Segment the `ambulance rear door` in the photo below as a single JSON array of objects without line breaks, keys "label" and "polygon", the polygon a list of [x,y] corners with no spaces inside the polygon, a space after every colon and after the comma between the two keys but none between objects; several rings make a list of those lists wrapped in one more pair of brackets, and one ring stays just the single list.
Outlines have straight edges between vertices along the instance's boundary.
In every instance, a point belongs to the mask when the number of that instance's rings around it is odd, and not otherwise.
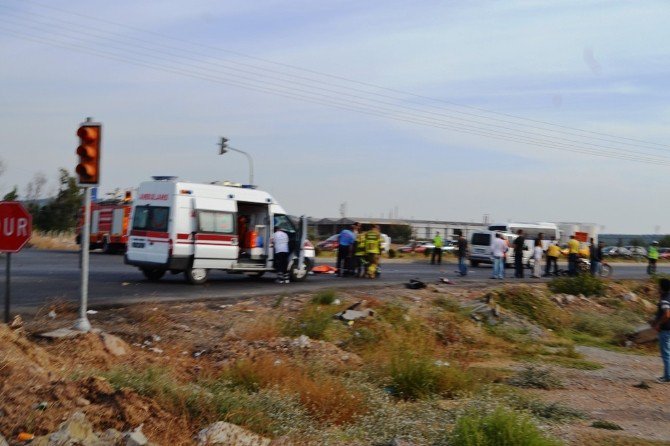
[{"label": "ambulance rear door", "polygon": [[207,198],[196,197],[194,201],[196,221],[196,229],[194,237],[194,253],[193,268],[224,269],[232,267],[237,261],[239,253],[239,242],[237,233],[236,222],[237,205],[236,201],[228,198]]}]

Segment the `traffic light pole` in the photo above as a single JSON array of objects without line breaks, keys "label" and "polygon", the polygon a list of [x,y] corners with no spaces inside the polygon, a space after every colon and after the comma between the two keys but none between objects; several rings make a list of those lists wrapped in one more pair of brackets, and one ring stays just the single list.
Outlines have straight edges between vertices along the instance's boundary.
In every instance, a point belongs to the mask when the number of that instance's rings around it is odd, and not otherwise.
[{"label": "traffic light pole", "polygon": [[74,329],[84,332],[90,331],[91,325],[87,317],[88,284],[89,274],[89,259],[91,204],[91,187],[85,187],[84,202],[84,221],[80,240],[81,254],[81,298],[79,312],[79,317],[74,326]]}]

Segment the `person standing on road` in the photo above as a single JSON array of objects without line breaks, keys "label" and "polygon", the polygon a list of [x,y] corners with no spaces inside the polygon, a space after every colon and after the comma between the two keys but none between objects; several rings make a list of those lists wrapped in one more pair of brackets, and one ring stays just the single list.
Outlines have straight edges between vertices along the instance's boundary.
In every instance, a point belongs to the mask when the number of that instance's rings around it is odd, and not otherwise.
[{"label": "person standing on road", "polygon": [[655,318],[651,325],[658,333],[659,344],[660,352],[664,367],[664,375],[656,380],[660,383],[670,383],[670,279],[664,278],[659,281],[660,297]]},{"label": "person standing on road", "polygon": [[289,245],[289,237],[282,229],[275,225],[274,230],[274,234],[272,238],[274,253],[274,264],[277,275],[276,283],[283,283],[281,284],[289,283],[289,275],[287,271],[288,267]]},{"label": "person standing on road", "polygon": [[433,240],[433,245],[434,245],[431,256],[431,264],[435,264],[437,258],[437,264],[440,265],[442,258],[442,252],[443,240],[440,234],[438,230]]},{"label": "person standing on road", "polygon": [[[343,229],[338,236],[338,248],[336,264],[337,273],[338,277],[343,277],[351,274],[351,263],[353,252],[353,250],[356,239],[353,231],[349,229]],[[354,225],[352,225],[352,230],[356,229]]]},{"label": "person standing on road", "polygon": [[365,260],[366,252],[365,240],[366,232],[362,232],[360,223],[357,223],[356,243],[354,250],[354,273],[355,277],[363,277],[365,274],[365,268],[366,262]]},{"label": "person standing on road", "polygon": [[533,251],[533,258],[534,262],[532,278],[541,278],[541,264],[543,253],[542,245],[540,240],[537,240],[534,246]]},{"label": "person standing on road", "polygon": [[496,233],[496,235],[492,242],[491,247],[491,251],[493,258],[493,272],[492,279],[498,279],[502,280],[504,277],[504,272],[505,254],[508,248],[500,233]]},{"label": "person standing on road", "polygon": [[514,248],[515,278],[524,278],[523,252],[525,247],[525,238],[523,234],[523,230],[519,229],[517,232],[517,237],[513,240]]},{"label": "person standing on road", "polygon": [[381,234],[379,225],[374,224],[372,229],[366,232],[365,237],[366,256],[368,264],[367,271],[367,277],[373,279],[377,277],[377,272],[379,260],[379,256],[381,252]]},{"label": "person standing on road", "polygon": [[648,261],[647,274],[651,275],[656,274],[656,265],[659,258],[659,253],[658,249],[659,241],[653,241],[648,250]]},{"label": "person standing on road", "polygon": [[553,263],[553,275],[558,276],[558,259],[561,253],[560,247],[558,245],[558,241],[554,240],[550,244],[547,249],[547,256],[546,263],[545,276],[551,276],[551,267]]},{"label": "person standing on road", "polygon": [[458,266],[458,271],[461,276],[467,276],[467,267],[466,263],[468,252],[468,244],[465,237],[462,233],[458,239],[457,244]]},{"label": "person standing on road", "polygon": [[568,242],[568,272],[569,276],[577,276],[577,263],[579,254],[580,244],[575,235],[573,234]]},{"label": "person standing on road", "polygon": [[600,267],[602,260],[602,253],[601,249],[602,249],[600,245],[595,243],[593,238],[590,238],[589,254],[590,262],[590,272],[592,276],[597,276],[600,272]]}]

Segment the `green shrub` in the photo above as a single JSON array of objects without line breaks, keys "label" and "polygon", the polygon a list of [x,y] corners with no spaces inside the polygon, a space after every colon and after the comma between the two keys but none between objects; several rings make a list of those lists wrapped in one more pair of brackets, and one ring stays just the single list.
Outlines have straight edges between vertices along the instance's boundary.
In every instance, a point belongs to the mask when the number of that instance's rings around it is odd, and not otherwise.
[{"label": "green shrub", "polygon": [[562,387],[561,381],[548,369],[542,368],[532,365],[528,365],[509,380],[509,384],[519,387],[545,389],[553,389]]},{"label": "green shrub", "polygon": [[334,302],[336,298],[336,294],[335,290],[331,289],[327,289],[318,292],[312,299],[311,302],[316,304],[323,305],[329,305]]},{"label": "green shrub", "polygon": [[391,360],[389,367],[390,387],[393,393],[404,399],[413,400],[436,395],[451,397],[463,392],[472,390],[475,383],[471,376],[459,368],[455,367],[440,365],[430,355],[404,350],[396,353]]},{"label": "green shrub", "polygon": [[623,428],[617,424],[615,423],[603,420],[595,420],[591,425],[591,427],[602,429],[611,430],[623,430]]},{"label": "green shrub", "polygon": [[634,313],[627,311],[617,311],[619,312],[607,314],[590,312],[580,312],[575,315],[571,328],[576,333],[582,335],[587,335],[607,344],[616,345],[622,344],[625,340],[626,335],[630,333],[642,320],[639,316]]},{"label": "green shrub", "polygon": [[559,446],[561,442],[548,436],[541,431],[529,417],[498,406],[492,413],[487,414],[475,413],[469,413],[458,418],[450,439],[450,445],[459,446]]},{"label": "green shrub", "polygon": [[433,300],[433,304],[445,310],[453,313],[457,313],[461,311],[461,306],[459,302],[455,298],[449,297],[439,296]]},{"label": "green shrub", "polygon": [[507,288],[490,295],[500,306],[520,315],[522,315],[544,327],[556,330],[569,324],[570,316],[567,312],[559,307],[545,296],[533,293],[531,289],[524,287]]},{"label": "green shrub", "polygon": [[391,259],[395,258],[396,256],[396,252],[395,250],[391,248],[388,252],[388,258]]},{"label": "green shrub", "polygon": [[606,289],[605,284],[602,279],[586,274],[582,274],[572,277],[561,277],[552,279],[548,284],[549,289],[555,293],[559,293],[575,295],[583,294],[585,296],[602,296]]},{"label": "green shrub", "polygon": [[313,339],[327,339],[327,330],[332,326],[333,316],[332,309],[311,306],[305,309],[296,320],[289,321],[284,327],[283,334],[293,337],[305,335]]}]

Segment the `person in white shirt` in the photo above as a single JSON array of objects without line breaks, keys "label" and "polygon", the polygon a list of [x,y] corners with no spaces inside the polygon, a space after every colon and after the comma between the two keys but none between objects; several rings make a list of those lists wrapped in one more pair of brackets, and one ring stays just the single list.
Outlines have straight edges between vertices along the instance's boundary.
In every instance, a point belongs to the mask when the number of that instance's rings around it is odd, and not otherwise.
[{"label": "person in white shirt", "polygon": [[491,251],[493,258],[493,272],[492,279],[498,279],[502,280],[504,277],[504,272],[505,254],[508,249],[507,243],[503,239],[501,233],[496,233],[495,237],[491,244]]},{"label": "person in white shirt", "polygon": [[289,275],[287,271],[288,267],[289,245],[289,239],[287,234],[276,225],[274,228],[274,234],[272,238],[274,253],[274,265],[277,275],[276,283],[289,283]]},{"label": "person in white shirt", "polygon": [[543,248],[541,242],[541,240],[537,240],[534,247],[533,254],[534,263],[533,272],[532,278],[541,278],[541,264],[543,253]]}]

